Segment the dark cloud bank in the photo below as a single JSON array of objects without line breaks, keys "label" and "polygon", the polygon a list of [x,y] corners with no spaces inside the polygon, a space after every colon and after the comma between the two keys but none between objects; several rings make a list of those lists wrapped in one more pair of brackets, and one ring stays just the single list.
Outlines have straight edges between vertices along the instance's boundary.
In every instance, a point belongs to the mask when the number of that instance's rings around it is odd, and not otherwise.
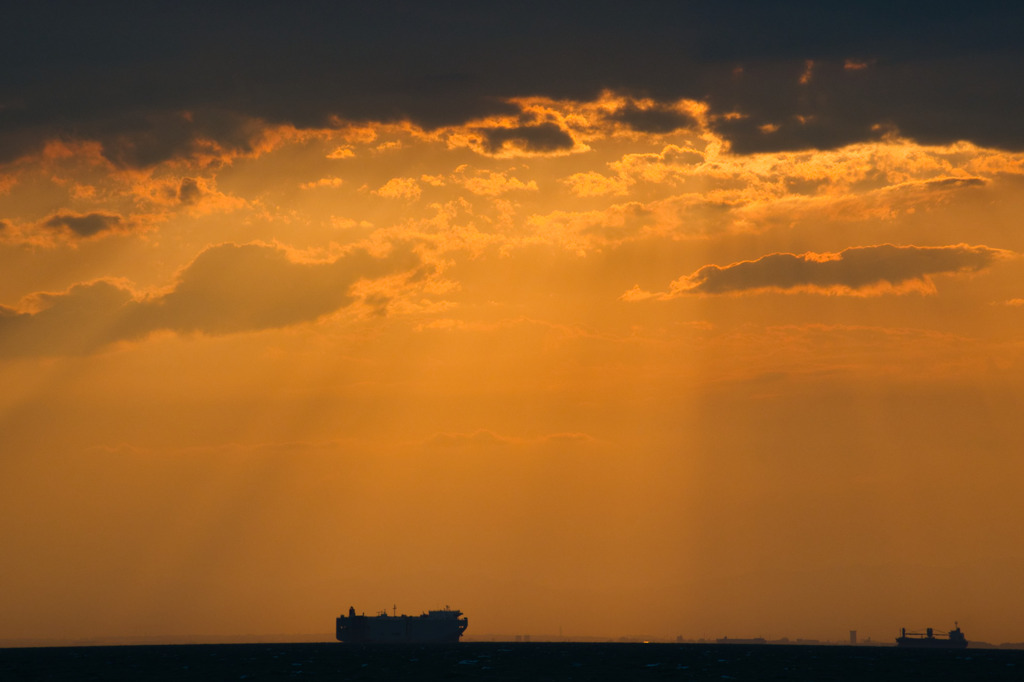
[{"label": "dark cloud bank", "polygon": [[[195,152],[205,139],[228,149],[247,150],[259,121],[292,123],[300,127],[325,125],[334,116],[356,120],[410,120],[427,127],[465,122],[488,113],[513,111],[504,98],[528,95],[590,99],[604,88],[669,101],[688,96],[708,102],[713,113],[740,112],[744,118],[717,118],[715,124],[739,151],[835,146],[867,138],[893,127],[925,143],[964,139],[1001,148],[1024,149],[1024,45],[1024,4],[1007,2],[938,3],[934,2],[594,2],[440,3],[408,2],[199,3],[183,1],[159,3],[9,3],[0,30],[0,163],[30,152],[51,136],[100,140],[109,159],[124,166],[143,166]],[[666,112],[625,111],[620,120],[642,129],[668,131],[679,124]],[[517,133],[528,144],[565,145],[565,140],[534,130]],[[500,134],[488,144],[505,144]]]},{"label": "dark cloud bank", "polygon": [[122,223],[121,216],[101,213],[93,213],[82,215],[60,213],[49,218],[43,223],[45,227],[59,231],[66,230],[80,237],[90,237],[103,232],[117,229]]},{"label": "dark cloud bank", "polygon": [[141,299],[119,284],[104,280],[76,285],[66,292],[37,294],[33,313],[0,306],[0,355],[56,355],[89,352],[113,342],[136,339],[161,330],[189,333],[222,334],[284,327],[314,320],[352,304],[349,289],[357,281],[415,269],[420,262],[410,251],[397,249],[385,258],[376,258],[363,251],[355,251],[328,263],[301,263],[290,260],[285,252],[272,246],[223,244],[203,251],[180,275],[173,288],[162,295]]},{"label": "dark cloud bank", "polygon": [[498,153],[504,150],[507,145],[525,152],[551,152],[570,149],[574,146],[573,138],[556,124],[548,122],[535,125],[527,125],[504,128],[484,128],[477,130],[482,134],[485,150],[489,153]]},{"label": "dark cloud bank", "polygon": [[1008,252],[984,246],[957,245],[934,247],[883,245],[847,248],[837,254],[809,254],[773,253],[752,261],[745,261],[725,266],[707,265],[677,283],[680,293],[724,294],[767,289],[785,290],[803,288],[826,290],[838,288],[855,291],[886,284],[896,287],[915,281],[921,282],[931,275],[981,270]]}]

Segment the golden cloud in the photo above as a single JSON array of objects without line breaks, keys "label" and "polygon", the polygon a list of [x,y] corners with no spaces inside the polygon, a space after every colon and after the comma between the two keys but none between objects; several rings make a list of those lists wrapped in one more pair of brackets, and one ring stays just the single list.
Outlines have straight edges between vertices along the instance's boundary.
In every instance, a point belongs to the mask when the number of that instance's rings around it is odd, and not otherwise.
[{"label": "golden cloud", "polygon": [[339,177],[333,176],[317,179],[319,180],[302,183],[300,186],[301,189],[332,188],[336,188],[341,186],[344,184],[344,180]]},{"label": "golden cloud", "polygon": [[416,179],[405,177],[397,177],[391,179],[381,187],[374,191],[374,194],[386,198],[412,200],[418,199],[421,195],[422,191]]},{"label": "golden cloud", "polygon": [[513,191],[538,191],[538,186],[535,180],[523,181],[518,178],[503,172],[487,171],[477,171],[469,169],[467,165],[460,165],[455,171],[452,178],[455,182],[461,185],[474,194],[488,196],[495,196]]}]

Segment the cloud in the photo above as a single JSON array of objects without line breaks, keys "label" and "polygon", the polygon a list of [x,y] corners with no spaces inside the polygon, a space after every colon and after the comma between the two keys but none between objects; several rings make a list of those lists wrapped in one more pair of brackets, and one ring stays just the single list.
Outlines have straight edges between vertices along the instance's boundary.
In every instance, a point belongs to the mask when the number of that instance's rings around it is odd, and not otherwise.
[{"label": "cloud", "polygon": [[704,153],[696,149],[669,144],[658,153],[637,153],[624,155],[620,160],[609,163],[610,167],[617,172],[621,181],[630,184],[639,181],[659,183],[673,182],[695,173],[697,167],[705,161]]},{"label": "cloud", "polygon": [[339,146],[325,156],[330,159],[340,159],[355,158],[355,151],[349,146]]},{"label": "cloud", "polygon": [[[115,167],[133,169],[150,167],[174,159],[197,159],[206,163],[234,155],[252,153],[264,136],[269,125],[258,117],[237,111],[205,107],[189,109],[187,103],[169,103],[155,109],[132,101],[129,93],[112,97],[111,101],[128,99],[125,108],[108,108],[108,103],[86,102],[80,116],[66,121],[67,113],[47,110],[48,103],[40,103],[40,110],[20,112],[0,106],[0,163],[13,160],[41,149],[52,139],[85,140],[98,142],[101,156]],[[21,118],[30,116],[35,119],[31,127],[19,125]],[[5,138],[20,131],[20,139],[12,141]],[[3,129],[6,120],[9,129]]]},{"label": "cloud", "polygon": [[174,158],[193,157],[205,152],[217,155],[222,151],[239,152],[251,152],[255,140],[262,131],[262,125],[252,117],[225,111],[209,110],[203,111],[175,110],[141,112],[118,123],[113,131],[100,130],[92,134],[102,145],[104,156],[118,166],[133,168],[148,167]]},{"label": "cloud", "polygon": [[977,271],[992,265],[997,259],[1008,256],[1009,252],[984,246],[961,245],[933,247],[882,245],[852,247],[837,253],[773,253],[752,261],[743,261],[724,266],[708,265],[671,283],[670,292],[650,294],[636,287],[622,296],[623,300],[632,301],[650,299],[666,300],[686,294],[705,294],[712,295],[764,291],[801,291],[830,294],[859,295],[884,292],[933,291],[929,276]]},{"label": "cloud", "polygon": [[630,183],[620,176],[607,176],[594,171],[588,171],[573,174],[561,181],[571,189],[574,194],[583,197],[590,197],[606,195],[625,195],[628,191]]},{"label": "cloud", "polygon": [[318,180],[307,182],[300,185],[300,189],[333,188],[341,187],[344,183],[343,179],[335,176],[319,178]]},{"label": "cloud", "polygon": [[131,291],[117,281],[100,280],[75,285],[63,293],[39,293],[27,298],[21,307],[29,312],[7,307],[0,307],[0,355],[60,355],[91,351],[111,341],[110,330],[118,325],[123,317],[136,309],[138,305]]},{"label": "cloud", "polygon": [[85,353],[117,341],[138,339],[156,331],[167,330],[182,333],[224,334],[284,327],[311,321],[350,305],[356,299],[350,290],[357,281],[414,271],[420,262],[409,250],[396,249],[381,259],[361,250],[353,251],[330,262],[299,262],[281,248],[258,244],[224,244],[207,249],[182,271],[172,288],[158,295],[142,296],[135,292],[127,281],[101,280],[77,284],[62,293],[39,293],[26,298],[18,308],[0,307],[0,353],[7,355]]},{"label": "cloud", "polygon": [[379,196],[387,198],[413,200],[417,199],[421,196],[422,190],[419,184],[415,178],[409,178],[397,177],[392,179],[373,192]]},{"label": "cloud", "polygon": [[618,244],[635,239],[648,227],[654,217],[648,207],[638,202],[627,202],[611,205],[602,210],[575,212],[558,210],[545,214],[534,214],[527,217],[526,224],[534,235],[533,242],[560,246],[581,256]]},{"label": "cloud", "polygon": [[[716,114],[710,118],[713,130],[730,142],[733,151],[742,154],[788,150],[831,149],[878,138],[893,132],[924,145],[942,145],[965,139],[980,145],[1008,149],[1024,148],[1024,132],[1011,128],[1008,112],[1024,110],[1024,99],[1003,89],[1013,79],[1024,77],[1024,68],[1018,60],[974,53],[912,59],[906,53],[863,69],[850,69],[839,59],[815,61],[813,83],[796,83],[800,64],[797,60],[753,62],[731,79],[732,89],[716,88],[705,100]],[[997,88],[997,92],[985,92],[988,87]]]},{"label": "cloud", "polygon": [[951,178],[943,178],[928,180],[923,183],[929,189],[942,189],[949,188],[954,189],[970,187],[982,187],[989,183],[986,179],[973,177],[969,178]]},{"label": "cloud", "polygon": [[[311,2],[300,13],[284,3],[263,3],[240,14],[233,5],[182,0],[172,13],[142,2],[107,13],[79,3],[66,3],[56,12],[46,3],[17,3],[0,27],[0,61],[19,66],[5,81],[0,108],[0,164],[39,151],[49,139],[99,140],[107,160],[122,167],[148,167],[168,159],[251,150],[263,126],[327,127],[338,121],[409,121],[431,129],[517,112],[512,99],[533,96],[590,101],[605,91],[632,93],[666,103],[686,98],[709,104],[712,124],[740,151],[831,148],[876,137],[880,123],[924,143],[943,144],[962,139],[1000,148],[1024,148],[1024,100],[1017,85],[1024,79],[1024,47],[1019,38],[1024,8],[1017,3],[930,3],[925,10],[916,3],[701,3],[657,3],[641,12],[623,12],[617,3],[459,3],[454,7],[429,3],[382,2],[359,5]],[[569,134],[548,121],[514,130],[485,132],[486,143],[497,151],[510,144],[538,152],[569,149]],[[648,132],[667,131],[687,122],[665,109],[632,107],[618,114],[621,123]],[[780,126],[773,134],[761,133],[764,125]],[[813,61],[813,77],[800,80]]]},{"label": "cloud", "polygon": [[53,215],[42,224],[46,227],[55,230],[66,230],[80,237],[91,237],[103,232],[115,230],[122,225],[121,216],[101,213],[91,213],[84,215],[79,215],[64,213]]},{"label": "cloud", "polygon": [[548,122],[535,125],[527,125],[511,127],[478,128],[477,132],[483,135],[483,149],[489,154],[497,155],[507,153],[543,154],[569,150],[573,148],[575,143],[571,135],[556,124]]},{"label": "cloud", "polygon": [[511,445],[517,443],[517,439],[499,435],[487,430],[482,429],[471,433],[439,433],[432,436],[423,443],[428,447],[453,448],[486,448]]},{"label": "cloud", "polygon": [[199,187],[197,181],[193,178],[187,177],[182,179],[181,183],[178,190],[177,197],[180,203],[184,205],[193,205],[198,202],[202,195],[202,191]]},{"label": "cloud", "polygon": [[473,170],[464,164],[456,168],[452,176],[453,181],[461,185],[474,194],[488,196],[495,196],[514,191],[538,191],[537,181],[531,180],[524,182],[518,178],[501,172]]},{"label": "cloud", "polygon": [[673,132],[680,129],[694,126],[698,123],[691,115],[680,111],[672,106],[657,104],[642,108],[631,102],[607,117],[608,119],[625,124],[632,129],[640,132],[660,134]]}]

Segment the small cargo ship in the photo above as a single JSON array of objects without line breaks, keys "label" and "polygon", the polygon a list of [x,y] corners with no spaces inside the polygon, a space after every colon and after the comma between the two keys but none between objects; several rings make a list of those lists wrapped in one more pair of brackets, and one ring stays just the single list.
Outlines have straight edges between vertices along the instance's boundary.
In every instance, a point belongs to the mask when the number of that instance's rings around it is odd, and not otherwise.
[{"label": "small cargo ship", "polygon": [[397,608],[392,616],[383,610],[375,616],[357,615],[353,606],[349,608],[348,616],[339,616],[336,621],[336,637],[339,641],[347,643],[453,643],[458,641],[468,626],[468,621],[459,610],[453,610],[446,606],[443,610],[432,610],[417,616],[397,615]]},{"label": "small cargo ship", "polygon": [[924,633],[916,632],[907,632],[905,628],[901,629],[901,636],[896,639],[897,647],[918,648],[943,648],[960,649],[968,647],[968,642],[956,622],[955,628],[944,635],[936,635],[932,628],[927,628]]}]

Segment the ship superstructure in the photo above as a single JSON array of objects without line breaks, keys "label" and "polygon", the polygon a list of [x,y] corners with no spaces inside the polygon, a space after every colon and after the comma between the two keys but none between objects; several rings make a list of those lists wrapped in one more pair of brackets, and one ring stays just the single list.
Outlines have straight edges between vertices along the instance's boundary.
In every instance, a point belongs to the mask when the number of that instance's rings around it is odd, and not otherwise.
[{"label": "ship superstructure", "polygon": [[349,608],[348,615],[339,616],[336,621],[336,637],[339,641],[349,643],[457,643],[468,626],[468,621],[459,610],[452,610],[446,606],[443,610],[432,610],[418,616],[398,615],[396,609],[393,616],[382,610],[375,616],[357,615],[353,606]]},{"label": "ship superstructure", "polygon": [[896,639],[897,647],[924,648],[951,648],[958,649],[968,647],[968,642],[956,622],[955,628],[944,635],[942,634],[936,635],[932,628],[927,628],[924,633],[916,632],[907,632],[906,628],[901,629],[901,636]]}]

